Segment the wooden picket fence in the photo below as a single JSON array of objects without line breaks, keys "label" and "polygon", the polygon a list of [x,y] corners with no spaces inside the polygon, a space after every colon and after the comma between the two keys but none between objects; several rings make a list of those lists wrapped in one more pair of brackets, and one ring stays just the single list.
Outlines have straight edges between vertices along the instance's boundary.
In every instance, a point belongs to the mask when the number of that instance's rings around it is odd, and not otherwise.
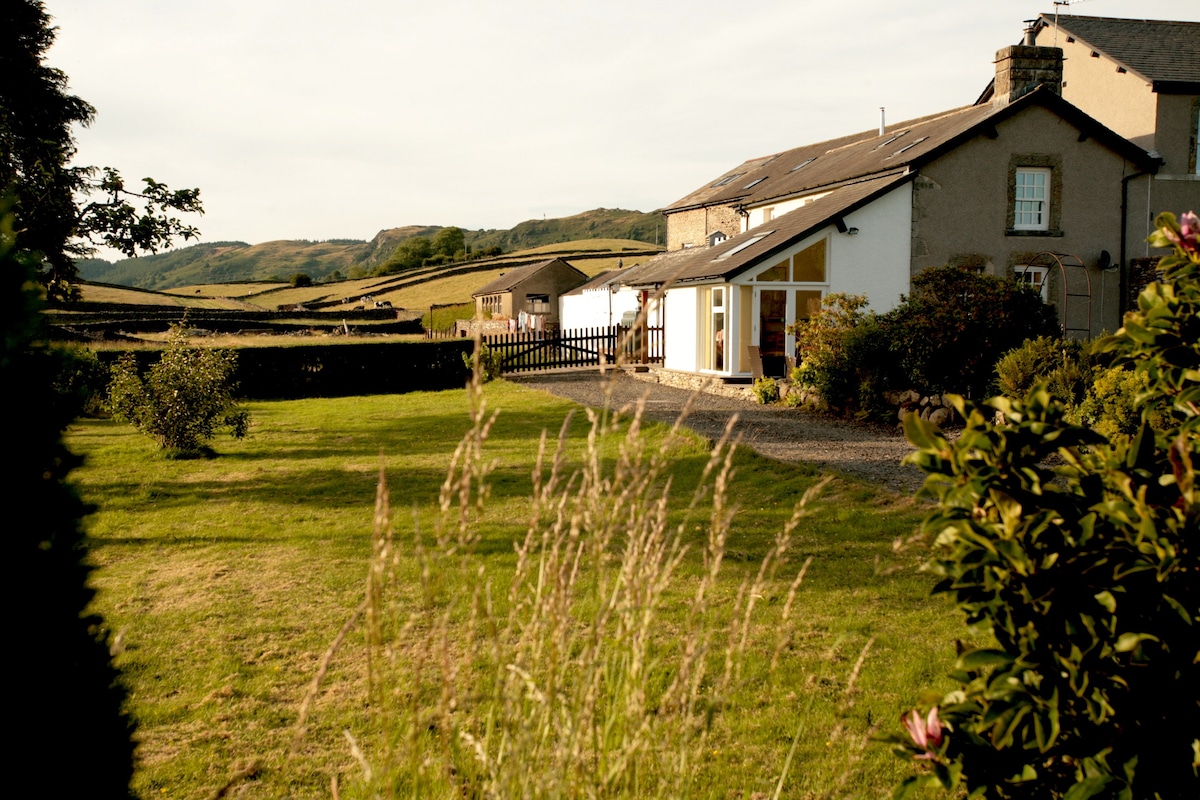
[{"label": "wooden picket fence", "polygon": [[654,326],[645,330],[646,342],[642,347],[642,331],[614,326],[566,330],[539,331],[484,335],[483,342],[501,357],[501,372],[520,372],[613,364],[619,361],[626,364],[661,363],[663,351],[663,328]]}]

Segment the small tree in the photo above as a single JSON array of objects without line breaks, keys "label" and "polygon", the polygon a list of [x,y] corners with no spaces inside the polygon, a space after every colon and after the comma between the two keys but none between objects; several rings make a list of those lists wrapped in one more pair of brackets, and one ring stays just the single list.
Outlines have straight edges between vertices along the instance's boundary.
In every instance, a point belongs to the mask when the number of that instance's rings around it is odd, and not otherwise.
[{"label": "small tree", "polygon": [[[1166,213],[1150,242],[1176,250],[1160,263],[1164,280],[1148,287],[1118,333],[1099,342],[1099,348],[1115,355],[1114,366],[1130,365],[1144,386],[1135,399],[1142,423],[1134,436],[1112,438],[1068,422],[1064,404],[1038,383],[1020,400],[997,397],[978,407],[957,397],[956,406],[966,421],[961,437],[951,444],[932,426],[910,415],[905,431],[919,450],[909,459],[928,473],[926,490],[940,500],[924,529],[936,537],[936,556],[926,567],[941,579],[934,591],[951,594],[982,646],[961,652],[951,677],[959,684],[924,715],[915,711],[904,719],[910,738],[893,737],[901,754],[931,762],[933,772],[909,778],[896,793],[897,798],[926,783],[990,798],[1151,798],[1200,797],[1196,760],[1200,749],[1200,497],[1195,477],[1200,461],[1200,219],[1186,214],[1182,228]],[[1165,422],[1157,431],[1149,422],[1154,416]]]},{"label": "small tree", "polygon": [[236,355],[233,351],[190,346],[182,325],[173,326],[162,357],[148,371],[144,379],[139,375],[134,355],[128,352],[115,364],[109,392],[109,404],[115,416],[132,424],[175,455],[186,457],[209,454],[207,445],[220,427],[227,427],[235,439],[246,436],[249,422],[248,412],[236,408],[234,374],[236,367]]}]

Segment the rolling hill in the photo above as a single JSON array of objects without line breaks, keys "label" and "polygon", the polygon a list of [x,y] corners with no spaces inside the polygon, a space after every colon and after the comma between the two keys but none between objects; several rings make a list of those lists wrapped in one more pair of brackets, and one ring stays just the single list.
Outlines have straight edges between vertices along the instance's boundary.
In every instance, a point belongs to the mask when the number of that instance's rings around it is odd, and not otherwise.
[{"label": "rolling hill", "polygon": [[[343,276],[368,273],[387,259],[401,242],[416,236],[433,237],[443,226],[408,226],[382,230],[370,241],[347,239],[321,241],[281,240],[252,245],[244,242],[219,242],[198,244],[165,253],[112,262],[87,258],[78,263],[80,275],[85,280],[161,291],[172,288],[202,284],[285,279],[301,271],[317,281],[337,273]],[[473,252],[496,247],[505,252],[586,239],[631,239],[655,245],[662,223],[660,214],[616,209],[596,209],[566,218],[525,221],[508,230],[464,230],[466,243]]]}]

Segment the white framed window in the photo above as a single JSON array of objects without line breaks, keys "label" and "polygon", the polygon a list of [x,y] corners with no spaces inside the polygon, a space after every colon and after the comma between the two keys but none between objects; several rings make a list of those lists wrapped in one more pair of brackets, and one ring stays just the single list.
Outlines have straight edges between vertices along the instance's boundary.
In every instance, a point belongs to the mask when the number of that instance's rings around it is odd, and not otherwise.
[{"label": "white framed window", "polygon": [[1014,207],[1013,230],[1049,230],[1051,172],[1050,168],[1018,167],[1015,172],[1014,181]]},{"label": "white framed window", "polygon": [[728,296],[727,286],[705,287],[700,294],[702,306],[700,337],[701,367],[706,370],[720,372],[727,372],[726,346],[727,326],[729,309],[725,301]]},{"label": "white framed window", "polygon": [[1044,302],[1048,301],[1048,268],[1039,266],[1017,266],[1014,271],[1016,280],[1031,286],[1038,290]]}]

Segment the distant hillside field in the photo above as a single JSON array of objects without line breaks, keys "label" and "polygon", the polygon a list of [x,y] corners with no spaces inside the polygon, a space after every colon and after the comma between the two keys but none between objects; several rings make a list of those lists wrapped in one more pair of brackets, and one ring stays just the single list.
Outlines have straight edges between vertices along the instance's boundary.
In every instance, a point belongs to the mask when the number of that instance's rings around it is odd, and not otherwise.
[{"label": "distant hillside field", "polygon": [[[110,263],[96,258],[79,261],[80,276],[85,280],[162,291],[205,285],[288,280],[293,274],[304,273],[315,281],[366,274],[386,262],[400,244],[418,235],[432,239],[444,226],[411,226],[382,230],[370,241],[347,239],[321,241],[287,240],[252,245],[244,242],[201,243],[169,252]],[[616,209],[596,209],[566,218],[524,221],[510,230],[464,230],[464,238],[469,251],[478,253],[497,246],[505,253],[535,249],[551,252],[569,244],[575,249],[614,249],[603,243],[615,239],[638,248],[652,248],[665,237],[665,228],[660,214]],[[595,246],[582,247],[581,242],[595,239]]]},{"label": "distant hillside field", "polygon": [[471,302],[474,291],[504,273],[521,265],[560,256],[589,276],[640,263],[651,256],[629,254],[646,251],[640,242],[618,239],[604,239],[551,244],[510,254],[500,258],[430,267],[404,273],[351,280],[325,282],[298,288],[282,282],[245,282],[193,285],[160,291],[83,283],[83,307],[94,303],[114,304],[176,306],[273,311],[284,305],[302,304],[313,310],[335,313],[354,309],[364,296],[391,302],[393,307],[420,310],[436,305]]}]

